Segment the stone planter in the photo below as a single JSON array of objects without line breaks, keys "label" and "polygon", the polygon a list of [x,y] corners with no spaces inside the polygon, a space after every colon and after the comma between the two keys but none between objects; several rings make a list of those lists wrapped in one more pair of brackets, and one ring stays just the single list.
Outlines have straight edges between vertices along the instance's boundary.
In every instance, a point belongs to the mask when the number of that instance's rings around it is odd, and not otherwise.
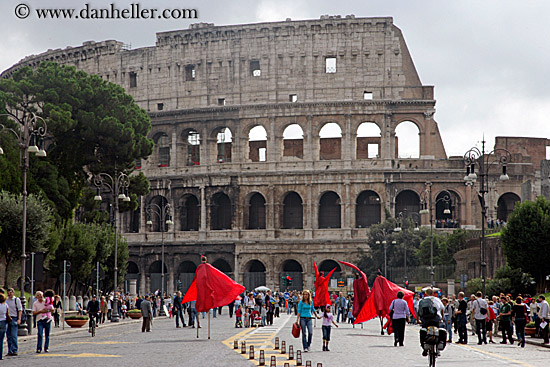
[{"label": "stone planter", "polygon": [[79,328],[85,325],[88,321],[87,319],[66,319],[65,322],[72,328]]},{"label": "stone planter", "polygon": [[142,313],[140,312],[137,313],[135,312],[131,313],[127,313],[128,316],[133,319],[140,319],[142,317]]},{"label": "stone planter", "polygon": [[525,335],[534,336],[535,336],[536,332],[536,328],[527,328],[526,326],[525,331]]}]

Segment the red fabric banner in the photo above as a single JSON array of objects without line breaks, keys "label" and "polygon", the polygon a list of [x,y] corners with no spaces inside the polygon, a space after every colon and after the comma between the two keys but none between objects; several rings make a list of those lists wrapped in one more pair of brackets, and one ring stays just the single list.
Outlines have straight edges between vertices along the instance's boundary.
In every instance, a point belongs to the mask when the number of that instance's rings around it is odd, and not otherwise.
[{"label": "red fabric banner", "polygon": [[361,276],[353,281],[354,297],[352,314],[354,318],[357,318],[363,306],[369,297],[371,292],[367,281],[367,277],[358,267],[353,264],[342,261],[338,261],[342,264],[355,269],[359,274]]},{"label": "red fabric banner", "polygon": [[317,266],[314,261],[315,277],[315,296],[313,300],[314,307],[320,307],[329,304],[330,306],[331,302],[328,290],[328,284],[330,280],[332,274],[336,269],[331,270],[327,276],[321,276],[318,270]]}]

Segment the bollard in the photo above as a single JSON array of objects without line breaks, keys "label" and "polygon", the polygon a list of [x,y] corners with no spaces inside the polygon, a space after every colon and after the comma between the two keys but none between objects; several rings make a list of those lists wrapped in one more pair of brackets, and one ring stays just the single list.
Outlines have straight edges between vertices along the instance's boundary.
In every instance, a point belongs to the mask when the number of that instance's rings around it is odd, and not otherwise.
[{"label": "bollard", "polygon": [[284,367],[290,367],[290,364],[287,362],[285,362],[284,365]]},{"label": "bollard", "polygon": [[246,343],[244,340],[241,344],[241,354],[246,354]]},{"label": "bollard", "polygon": [[265,364],[265,359],[264,350],[260,350],[259,362],[259,366],[264,366]]},{"label": "bollard", "polygon": [[317,363],[317,367],[322,367],[322,363],[318,362],[320,363]]},{"label": "bollard", "polygon": [[238,340],[234,340],[234,349],[237,350],[238,348]]},{"label": "bollard", "polygon": [[254,350],[254,346],[252,346],[254,345],[250,346],[249,359],[252,360],[254,359],[254,354],[255,356]]},{"label": "bollard", "polygon": [[281,346],[281,354],[286,354],[286,342],[284,341],[282,341]]},{"label": "bollard", "polygon": [[274,349],[277,350],[279,349],[279,337],[276,337],[275,340],[275,345]]},{"label": "bollard", "polygon": [[309,360],[307,361],[306,362],[306,367],[312,367],[311,361]]},{"label": "bollard", "polygon": [[270,367],[276,367],[276,358],[275,356],[271,356]]},{"label": "bollard", "polygon": [[294,358],[294,352],[293,345],[290,345],[289,348],[288,358],[289,360],[293,360]]},{"label": "bollard", "polygon": [[297,350],[296,362],[296,366],[302,366],[302,354],[301,350]]}]

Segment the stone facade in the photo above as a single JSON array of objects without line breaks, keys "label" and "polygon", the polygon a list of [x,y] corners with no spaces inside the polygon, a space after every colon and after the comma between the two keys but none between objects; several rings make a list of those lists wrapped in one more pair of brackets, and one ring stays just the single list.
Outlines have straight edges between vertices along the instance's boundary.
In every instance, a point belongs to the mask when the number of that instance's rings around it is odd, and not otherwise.
[{"label": "stone facade", "polygon": [[[201,252],[209,256],[209,261],[249,288],[260,285],[285,289],[280,277],[292,275],[294,288],[313,287],[313,261],[330,271],[337,260],[357,261],[358,248],[365,248],[367,227],[405,210],[418,212],[426,181],[432,182],[433,202],[445,189],[452,194],[451,218],[465,228],[479,227],[481,215],[474,187],[465,185],[463,157],[447,157],[435,118],[434,88],[421,83],[403,36],[390,18],[323,17],[319,20],[291,21],[216,27],[212,24],[196,24],[185,30],[158,33],[156,46],[129,50],[118,41],[86,42],[81,46],[28,57],[1,74],[4,79],[24,65],[36,66],[45,59],[73,66],[123,86],[150,115],[153,127],[151,135],[156,144],[152,157],[136,165],[151,181],[151,194],[142,199],[139,211],[122,215],[122,230],[130,245],[129,278],[137,279],[140,293],[160,288],[162,241],[165,245],[166,290],[188,286]],[[508,206],[540,193],[541,152],[550,142],[546,139],[530,139],[512,144],[510,138],[498,138],[496,143],[513,149],[514,159],[507,169],[511,179],[500,184],[496,170],[490,174],[491,193],[487,196],[489,217],[497,217],[499,199],[506,195]],[[161,233],[159,223],[148,229],[146,209],[151,202],[170,203],[175,224]],[[399,141],[417,140],[418,156],[411,158],[399,157]],[[418,136],[396,137],[396,127],[407,121],[418,128]],[[380,132],[367,137],[359,132],[365,122]],[[323,128],[330,124],[337,134],[323,137]],[[260,127],[264,134],[255,139],[250,131]],[[444,219],[441,207],[434,207],[436,219]],[[422,225],[429,224],[427,215],[421,216]],[[352,275],[343,268],[340,277]],[[288,137],[289,130],[302,132]],[[537,145],[524,150],[525,143]]]}]

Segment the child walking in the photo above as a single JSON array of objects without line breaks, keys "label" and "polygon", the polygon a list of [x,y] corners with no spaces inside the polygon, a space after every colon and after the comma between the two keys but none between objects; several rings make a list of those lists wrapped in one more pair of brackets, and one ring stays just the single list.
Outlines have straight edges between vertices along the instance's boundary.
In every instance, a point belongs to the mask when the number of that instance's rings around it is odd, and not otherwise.
[{"label": "child walking", "polygon": [[237,309],[235,312],[236,319],[235,324],[235,328],[241,328],[243,327],[242,320],[242,311],[240,303],[237,307]]},{"label": "child walking", "polygon": [[331,324],[335,324],[333,325],[338,328],[338,326],[334,320],[334,316],[331,312],[331,305],[327,304],[324,311],[323,316],[322,324],[323,342],[323,351],[329,351],[328,346],[330,340],[331,328]]}]

